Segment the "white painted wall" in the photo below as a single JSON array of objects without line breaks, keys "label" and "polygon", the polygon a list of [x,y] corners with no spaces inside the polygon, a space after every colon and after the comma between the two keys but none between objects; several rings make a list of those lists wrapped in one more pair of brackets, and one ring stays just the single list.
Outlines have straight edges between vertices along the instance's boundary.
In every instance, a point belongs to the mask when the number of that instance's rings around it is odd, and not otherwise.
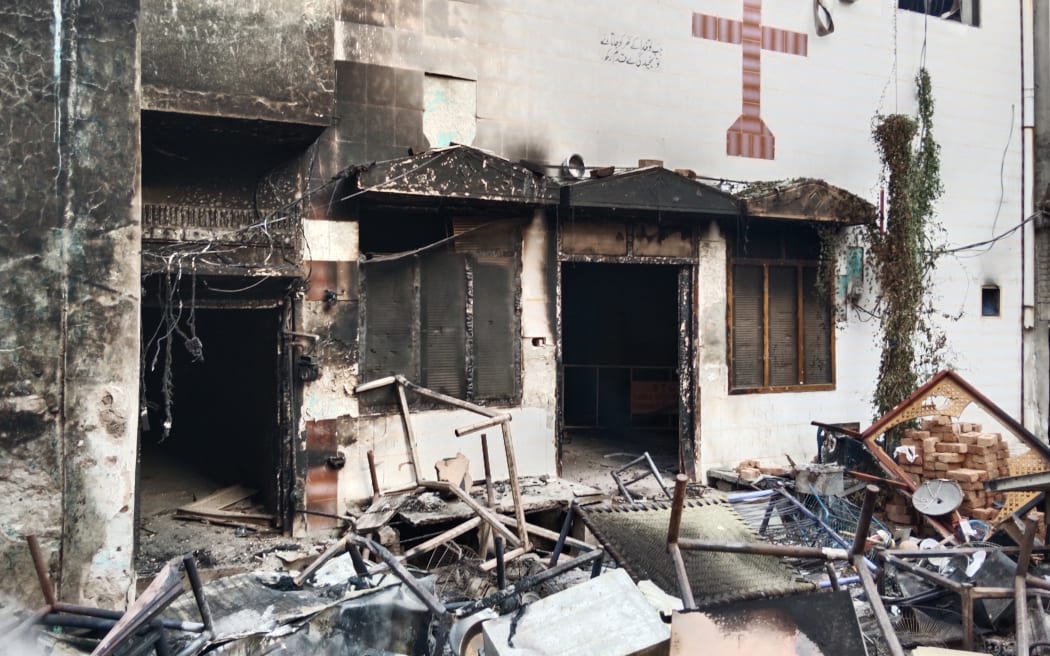
[{"label": "white painted wall", "polygon": [[[809,35],[808,57],[766,52],[762,55],[762,116],[776,136],[776,160],[747,159],[725,155],[725,132],[741,111],[741,47],[692,37],[691,18],[693,11],[740,19],[742,0],[575,0],[486,1],[469,15],[468,27],[455,39],[455,60],[437,54],[429,64],[435,71],[477,78],[477,126],[474,144],[510,158],[529,157],[554,163],[579,152],[589,165],[634,166],[639,158],[661,158],[668,168],[689,168],[713,178],[751,181],[815,176],[878,203],[881,169],[870,133],[876,114],[915,112],[914,78],[923,59],[931,74],[936,104],[935,134],[940,144],[945,193],[937,209],[950,246],[985,240],[1017,224],[1023,219],[1020,28],[1018,3],[984,3],[979,28],[896,9],[896,1],[828,2],[837,30],[825,38],[816,37],[811,2],[764,1],[763,22]],[[879,356],[870,318],[853,311],[837,332],[836,391],[824,392],[729,395],[726,364],[725,243],[714,228],[703,236],[697,282],[699,308],[697,368],[701,468],[756,457],[781,463],[784,452],[801,461],[815,455],[813,420],[871,422],[871,399]],[[983,253],[945,257],[936,275],[937,310],[956,318],[940,320],[949,335],[950,360],[961,374],[1011,414],[1020,417],[1021,315],[1020,231]],[[536,426],[537,470],[552,466],[552,447],[553,351],[536,353],[528,340],[524,345],[527,387],[551,398],[540,414],[524,410],[520,425]],[[610,34],[634,36],[653,44],[645,53],[651,68],[608,61]],[[418,61],[411,41],[390,28],[392,48],[357,52],[364,61],[396,66]],[[1002,289],[1002,317],[980,317],[980,287],[991,282]],[[530,337],[530,311],[542,305],[525,290],[525,337]],[[524,279],[528,285],[532,260],[527,233]],[[359,31],[340,24],[336,38]],[[339,53],[355,51],[350,41],[336,46]]]}]

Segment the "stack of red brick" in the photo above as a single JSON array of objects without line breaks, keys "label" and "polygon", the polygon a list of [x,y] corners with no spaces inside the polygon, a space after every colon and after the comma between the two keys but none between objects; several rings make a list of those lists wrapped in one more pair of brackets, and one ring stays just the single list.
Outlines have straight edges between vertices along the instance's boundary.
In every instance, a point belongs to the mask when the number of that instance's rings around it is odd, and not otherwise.
[{"label": "stack of red brick", "polygon": [[[1007,462],[1009,457],[1008,445],[998,433],[983,433],[980,425],[967,422],[953,423],[949,416],[937,416],[923,421],[919,430],[906,430],[901,441],[901,447],[911,447],[914,453],[914,460],[903,450],[897,454],[897,461],[909,474],[917,485],[932,479],[947,479],[957,481],[964,494],[964,500],[958,510],[963,516],[987,521],[995,518],[999,511],[992,505],[1003,499],[1002,495],[989,493],[984,490],[984,481],[1009,475]],[[887,520],[907,524],[913,521],[906,501],[898,498],[886,506]]]}]

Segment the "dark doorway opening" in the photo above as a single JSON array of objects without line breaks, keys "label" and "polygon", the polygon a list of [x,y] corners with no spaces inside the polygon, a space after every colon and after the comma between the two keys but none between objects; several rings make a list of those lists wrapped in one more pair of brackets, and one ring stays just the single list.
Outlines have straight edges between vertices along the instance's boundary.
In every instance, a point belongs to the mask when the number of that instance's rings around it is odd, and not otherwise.
[{"label": "dark doorway opening", "polygon": [[573,477],[574,469],[592,469],[596,463],[604,466],[603,476],[616,461],[606,458],[612,454],[651,454],[661,468],[677,471],[679,451],[679,400],[677,372],[679,356],[679,267],[647,264],[600,264],[565,262],[561,272],[562,342],[562,452],[563,474]]},{"label": "dark doorway opening", "polygon": [[[150,568],[173,548],[178,536],[196,530],[197,522],[174,521],[177,509],[230,486],[242,486],[258,492],[238,506],[260,515],[253,526],[241,527],[254,533],[280,527],[279,499],[282,470],[282,363],[279,337],[282,318],[282,307],[207,306],[190,308],[189,302],[169,309],[147,297],[142,310],[143,357],[141,398],[144,414],[140,432],[138,501],[140,573]],[[220,519],[214,523],[237,525]],[[261,520],[271,514],[275,521]]]}]

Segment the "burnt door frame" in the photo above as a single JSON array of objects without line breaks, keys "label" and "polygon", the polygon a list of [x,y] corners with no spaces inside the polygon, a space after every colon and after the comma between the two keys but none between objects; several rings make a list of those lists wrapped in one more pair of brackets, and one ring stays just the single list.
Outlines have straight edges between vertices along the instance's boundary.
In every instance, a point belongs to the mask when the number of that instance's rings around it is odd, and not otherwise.
[{"label": "burnt door frame", "polygon": [[695,284],[697,265],[695,254],[696,238],[695,228],[691,233],[694,257],[642,256],[633,254],[634,222],[627,222],[625,232],[625,255],[604,255],[584,253],[566,253],[564,249],[563,230],[560,222],[556,222],[555,295],[556,339],[556,431],[557,474],[562,475],[563,448],[565,424],[564,409],[563,296],[562,273],[563,266],[568,263],[625,264],[676,266],[678,274],[678,303],[677,314],[680,327],[678,344],[677,373],[679,386],[678,403],[678,438],[679,469],[692,480],[696,481],[696,454],[698,450],[695,434],[696,410],[694,386],[695,341],[693,337],[696,323]]}]

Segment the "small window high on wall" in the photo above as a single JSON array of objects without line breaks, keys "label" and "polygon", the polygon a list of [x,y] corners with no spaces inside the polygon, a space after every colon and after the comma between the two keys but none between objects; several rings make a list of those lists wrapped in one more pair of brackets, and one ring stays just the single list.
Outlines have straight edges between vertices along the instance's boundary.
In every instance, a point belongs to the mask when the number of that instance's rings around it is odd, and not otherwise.
[{"label": "small window high on wall", "polygon": [[975,27],[979,25],[979,0],[898,0],[898,7],[901,9],[921,13],[958,22]]},{"label": "small window high on wall", "polygon": [[834,385],[834,358],[831,308],[826,286],[818,285],[820,241],[813,229],[795,226],[775,227],[750,225],[731,238],[729,276],[730,389],[735,392],[783,391],[811,389],[832,389]]}]

